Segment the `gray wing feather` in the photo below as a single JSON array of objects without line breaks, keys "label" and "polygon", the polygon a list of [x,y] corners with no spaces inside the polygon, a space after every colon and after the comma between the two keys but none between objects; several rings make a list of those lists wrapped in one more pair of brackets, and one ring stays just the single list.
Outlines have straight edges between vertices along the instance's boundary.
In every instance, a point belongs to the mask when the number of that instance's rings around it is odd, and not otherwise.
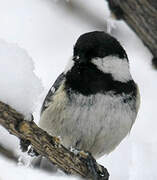
[{"label": "gray wing feather", "polygon": [[52,101],[52,97],[57,90],[61,84],[65,76],[63,72],[62,74],[60,74],[56,80],[53,85],[50,89],[45,99],[44,100],[41,110],[41,114],[42,114]]}]

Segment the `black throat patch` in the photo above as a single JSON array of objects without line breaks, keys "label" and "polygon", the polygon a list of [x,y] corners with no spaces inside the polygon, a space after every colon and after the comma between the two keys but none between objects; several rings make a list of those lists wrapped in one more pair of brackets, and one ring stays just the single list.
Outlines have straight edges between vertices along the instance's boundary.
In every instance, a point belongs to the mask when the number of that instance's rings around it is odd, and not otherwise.
[{"label": "black throat patch", "polygon": [[108,73],[104,73],[99,70],[94,64],[90,63],[87,64],[82,64],[84,65],[79,64],[75,64],[70,71],[67,72],[66,76],[65,87],[67,91],[75,91],[75,93],[80,93],[86,96],[91,95],[93,95],[97,93],[101,93],[105,94],[107,92],[111,91],[115,94],[124,94],[122,93],[136,95],[137,89],[136,90],[136,85],[133,80],[127,81],[129,82],[124,82],[118,81],[113,79],[112,74]]}]

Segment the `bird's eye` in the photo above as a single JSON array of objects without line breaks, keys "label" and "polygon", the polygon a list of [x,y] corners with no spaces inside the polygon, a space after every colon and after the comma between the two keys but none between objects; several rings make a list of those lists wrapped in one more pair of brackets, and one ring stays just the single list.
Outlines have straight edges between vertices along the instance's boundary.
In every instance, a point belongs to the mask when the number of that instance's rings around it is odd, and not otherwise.
[{"label": "bird's eye", "polygon": [[73,59],[73,61],[78,62],[80,58],[79,56],[74,56]]}]

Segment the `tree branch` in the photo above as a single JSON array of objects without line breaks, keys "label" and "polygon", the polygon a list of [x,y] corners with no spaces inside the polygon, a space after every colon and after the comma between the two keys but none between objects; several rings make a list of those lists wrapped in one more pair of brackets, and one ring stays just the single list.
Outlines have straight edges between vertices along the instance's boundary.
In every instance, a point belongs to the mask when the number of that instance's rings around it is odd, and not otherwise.
[{"label": "tree branch", "polygon": [[157,1],[155,0],[107,0],[109,5],[109,8],[118,19],[122,19],[133,29],[143,42],[149,49],[153,55],[154,56],[153,61],[153,62],[157,69],[157,34],[156,36],[157,28]]},{"label": "tree branch", "polygon": [[18,162],[18,158],[16,156],[11,150],[7,149],[3,146],[0,144],[0,154],[10,160],[16,163]]},{"label": "tree branch", "polygon": [[92,154],[82,151],[78,152],[80,153],[75,154],[67,149],[62,145],[61,145],[60,141],[57,137],[53,137],[51,136],[45,131],[40,128],[32,121],[28,121],[24,120],[24,116],[16,111],[8,105],[7,105],[2,102],[0,102],[0,124],[5,128],[12,134],[25,141],[30,142],[31,145],[34,150],[41,155],[44,156],[49,159],[52,163],[57,165],[63,171],[68,174],[78,175],[88,179],[99,180],[108,180],[109,175],[106,169],[102,166],[96,163],[95,159],[90,155]]}]

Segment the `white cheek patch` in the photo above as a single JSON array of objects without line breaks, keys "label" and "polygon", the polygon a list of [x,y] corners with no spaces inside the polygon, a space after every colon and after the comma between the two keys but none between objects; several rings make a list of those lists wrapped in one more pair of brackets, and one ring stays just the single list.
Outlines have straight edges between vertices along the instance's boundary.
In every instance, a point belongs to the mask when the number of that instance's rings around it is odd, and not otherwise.
[{"label": "white cheek patch", "polygon": [[70,70],[71,70],[74,65],[74,61],[72,59],[72,57],[71,57],[68,62],[65,68],[64,73],[65,74]]},{"label": "white cheek patch", "polygon": [[96,65],[98,69],[105,73],[110,73],[114,79],[115,80],[123,82],[126,82],[132,79],[129,68],[129,64],[127,60],[125,59],[121,59],[117,57],[113,56],[108,56],[104,58],[96,58],[92,59],[92,63]]}]

